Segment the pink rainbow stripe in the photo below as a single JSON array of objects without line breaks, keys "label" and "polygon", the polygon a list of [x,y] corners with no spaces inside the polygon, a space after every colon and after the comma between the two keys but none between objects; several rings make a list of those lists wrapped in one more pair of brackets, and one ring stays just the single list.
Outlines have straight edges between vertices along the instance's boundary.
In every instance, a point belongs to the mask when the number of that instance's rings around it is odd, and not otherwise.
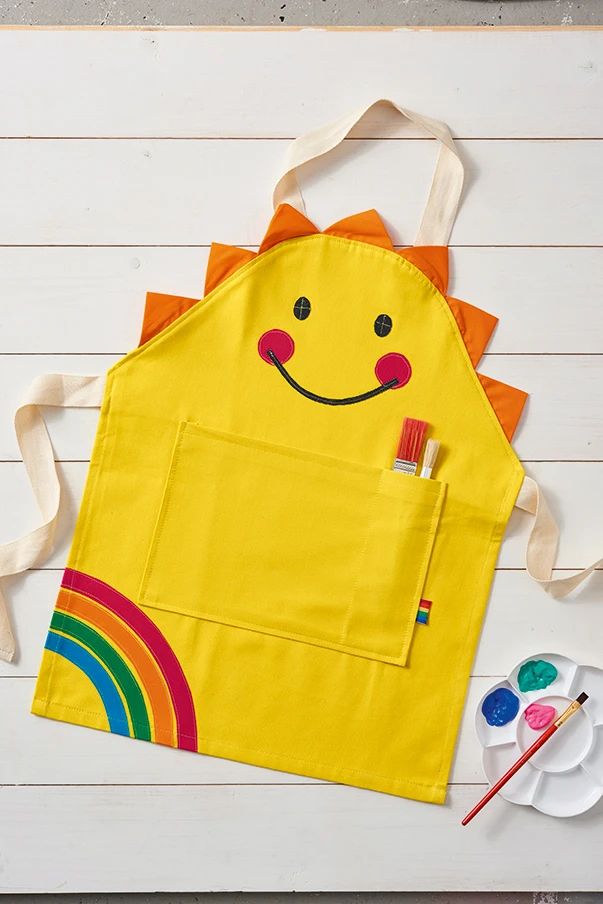
[{"label": "pink rainbow stripe", "polygon": [[165,678],[173,703],[177,726],[178,746],[183,749],[197,751],[197,731],[193,700],[186,678],[176,656],[157,626],[133,602],[103,581],[67,567],[64,573],[62,586],[89,597],[116,614],[136,633],[147,646],[154,657]]}]

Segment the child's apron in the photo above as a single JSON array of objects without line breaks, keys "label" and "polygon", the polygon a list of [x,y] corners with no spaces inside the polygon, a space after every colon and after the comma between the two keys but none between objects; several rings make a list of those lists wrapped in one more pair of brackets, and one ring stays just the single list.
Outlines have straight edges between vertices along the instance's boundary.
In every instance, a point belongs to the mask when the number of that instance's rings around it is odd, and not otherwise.
[{"label": "child's apron", "polygon": [[[0,574],[15,573],[40,562],[49,550],[60,497],[52,453],[38,405],[102,405],[98,430],[73,544],[49,630],[32,708],[36,714],[222,757],[438,803],[443,801],[466,688],[502,536],[514,504],[537,515],[528,548],[528,569],[548,588],[565,594],[593,569],[562,581],[551,581],[557,528],[510,445],[526,394],[475,372],[496,318],[447,295],[448,241],[462,188],[463,167],[446,126],[395,107],[442,143],[433,183],[415,247],[396,250],[375,210],[351,216],[321,233],[304,215],[295,169],[339,144],[366,109],[293,142],[275,192],[276,212],[258,252],[212,245],[204,301],[149,294],[141,344],[101,377],[41,377],[16,416],[17,433],[44,521],[37,531],[0,549]],[[392,471],[402,421],[406,416],[426,420],[442,448],[432,480]],[[0,609],[0,655],[11,660],[15,645],[3,605]]]}]

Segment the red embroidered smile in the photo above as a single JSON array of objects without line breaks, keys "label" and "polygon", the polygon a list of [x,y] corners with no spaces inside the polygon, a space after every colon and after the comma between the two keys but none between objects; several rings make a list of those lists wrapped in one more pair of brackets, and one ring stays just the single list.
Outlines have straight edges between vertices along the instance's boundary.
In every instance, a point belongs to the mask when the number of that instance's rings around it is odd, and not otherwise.
[{"label": "red embroidered smile", "polygon": [[284,366],[293,356],[295,347],[292,337],[284,330],[274,329],[268,331],[261,336],[258,343],[258,351],[262,359],[268,363],[275,366],[281,375],[290,386],[308,399],[324,404],[337,406],[353,404],[367,400],[392,389],[398,389],[407,384],[411,377],[412,371],[410,363],[404,355],[397,353],[389,353],[381,357],[375,365],[375,373],[379,383],[377,387],[355,396],[340,398],[331,398],[317,394],[300,385],[292,376]]}]

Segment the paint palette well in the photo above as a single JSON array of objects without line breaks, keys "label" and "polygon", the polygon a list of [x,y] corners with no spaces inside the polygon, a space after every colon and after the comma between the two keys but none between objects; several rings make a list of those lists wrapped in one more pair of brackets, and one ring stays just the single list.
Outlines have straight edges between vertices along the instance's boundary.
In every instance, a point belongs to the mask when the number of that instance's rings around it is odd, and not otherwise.
[{"label": "paint palette well", "polygon": [[588,701],[519,771],[499,792],[503,798],[517,804],[531,806],[548,815],[563,817],[578,815],[593,806],[603,796],[603,669],[580,665],[568,658],[557,654],[538,654],[521,661],[506,679],[491,687],[479,702],[476,714],[476,730],[483,749],[483,765],[486,776],[491,784],[498,780],[582,690],[589,694]]}]

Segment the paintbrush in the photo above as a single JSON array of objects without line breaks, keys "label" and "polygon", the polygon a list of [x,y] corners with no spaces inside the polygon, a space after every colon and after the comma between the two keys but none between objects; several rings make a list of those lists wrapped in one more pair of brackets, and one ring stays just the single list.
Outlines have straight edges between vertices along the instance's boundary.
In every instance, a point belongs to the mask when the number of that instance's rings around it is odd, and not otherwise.
[{"label": "paintbrush", "polygon": [[417,474],[416,473],[422,449],[426,431],[428,426],[427,422],[406,417],[404,418],[402,430],[396,458],[393,466],[393,470],[413,475]]},{"label": "paintbrush", "polygon": [[487,793],[462,820],[462,826],[467,825],[481,810],[538,750],[544,745],[561,726],[577,712],[579,711],[588,698],[588,693],[582,692],[570,705],[537,739],[496,783],[491,787]]},{"label": "paintbrush", "polygon": [[428,439],[426,443],[420,477],[425,478],[430,478],[438,456],[440,448],[440,441],[433,439]]}]

